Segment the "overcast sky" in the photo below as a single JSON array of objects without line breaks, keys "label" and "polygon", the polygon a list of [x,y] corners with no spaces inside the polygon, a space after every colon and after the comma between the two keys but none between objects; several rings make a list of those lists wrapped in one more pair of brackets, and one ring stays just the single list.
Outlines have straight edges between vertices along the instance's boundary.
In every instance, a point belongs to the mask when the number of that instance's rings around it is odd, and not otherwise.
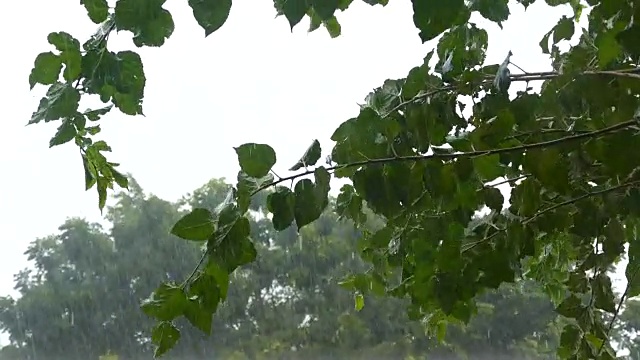
[{"label": "overcast sky", "polygon": [[[413,66],[419,65],[432,44],[422,44],[413,25],[410,0],[392,0],[386,8],[372,7],[356,0],[347,12],[337,14],[342,26],[342,37],[330,39],[324,28],[308,35],[306,19],[292,34],[284,17],[274,19],[275,11],[270,0],[235,2],[227,23],[217,32],[207,38],[196,23],[186,2],[169,1],[166,7],[172,12],[176,25],[176,31],[162,48],[137,49],[143,59],[147,80],[144,108],[146,117],[131,117],[114,112],[102,121],[101,136],[114,148],[109,160],[122,163],[121,170],[132,173],[146,191],[172,201],[215,177],[234,178],[239,168],[233,147],[248,142],[269,143],[276,149],[280,172],[292,165],[315,137],[321,141],[325,154],[331,147],[330,134],[341,122],[357,114],[358,106],[368,92],[388,78],[404,77]],[[31,240],[54,233],[68,216],[82,216],[92,221],[101,220],[95,190],[84,191],[82,164],[76,146],[70,143],[48,150],[49,138],[54,134],[57,123],[25,126],[45,88],[29,92],[28,77],[37,53],[53,49],[45,39],[50,31],[67,31],[83,42],[96,30],[78,1],[12,1],[0,14],[0,43],[2,47],[3,82],[0,88],[0,196],[0,295],[12,292],[12,275],[27,264],[23,252]],[[520,5],[512,6],[512,15],[503,30],[474,16],[478,24],[489,31],[488,63],[501,63],[509,50],[513,50],[512,62],[529,71],[548,70],[550,61],[540,51],[538,44],[542,36],[570,9],[562,7],[551,8],[540,1],[525,12]],[[112,50],[135,49],[127,33],[111,37],[109,45]]]}]

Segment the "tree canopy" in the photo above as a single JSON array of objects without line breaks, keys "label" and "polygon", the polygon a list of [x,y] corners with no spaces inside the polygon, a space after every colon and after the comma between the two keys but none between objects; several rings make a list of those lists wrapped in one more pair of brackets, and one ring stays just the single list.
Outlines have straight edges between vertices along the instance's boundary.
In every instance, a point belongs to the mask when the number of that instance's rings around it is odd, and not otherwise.
[{"label": "tree canopy", "polygon": [[[355,307],[362,310],[370,294],[407,299],[407,316],[424,321],[435,334],[440,334],[450,321],[468,323],[478,311],[477,296],[522,277],[540,283],[553,302],[557,313],[569,319],[562,329],[557,356],[568,359],[611,359],[617,356],[608,339],[625,300],[640,294],[638,229],[640,210],[640,157],[627,153],[638,145],[640,77],[640,27],[637,0],[544,0],[549,6],[568,6],[574,15],[562,17],[537,45],[551,58],[553,70],[520,69],[510,61],[510,52],[501,64],[485,64],[489,33],[469,20],[473,11],[499,25],[509,18],[509,1],[413,0],[413,21],[423,42],[439,38],[437,46],[402,79],[389,79],[368,94],[358,114],[342,123],[331,136],[335,144],[324,164],[318,163],[323,153],[316,139],[290,169],[293,174],[280,177],[271,171],[278,157],[268,144],[246,143],[235,148],[241,170],[228,195],[213,207],[194,207],[173,225],[171,234],[203,245],[204,251],[186,278],[162,283],[142,305],[142,311],[158,321],[151,334],[158,356],[174,346],[181,336],[176,320],[183,317],[208,335],[211,331],[213,315],[231,290],[229,275],[259,261],[249,218],[252,196],[268,189],[266,208],[275,231],[284,231],[294,224],[300,233],[331,207],[337,217],[350,220],[363,236],[359,243],[360,255],[371,266],[340,283],[355,293]],[[112,8],[106,0],[82,0],[90,19],[99,25],[96,34],[82,44],[68,32],[52,32],[47,39],[55,49],[38,55],[28,81],[33,88],[37,83],[50,87],[28,123],[56,121],[60,124],[49,145],[54,146],[74,141],[81,151],[87,189],[96,187],[100,209],[105,206],[108,188],[129,186],[128,181],[104,155],[111,149],[105,140],[97,140],[100,117],[115,108],[128,115],[141,114],[146,79],[140,56],[134,51],[109,51],[109,33],[130,30],[135,46],[162,46],[175,27],[163,0],[117,0]],[[351,0],[274,0],[275,11],[286,18],[292,29],[308,16],[311,32],[323,26],[332,37],[340,36],[339,11],[348,11]],[[195,19],[208,36],[225,24],[233,1],[189,0]],[[627,251],[626,288],[619,300],[615,297],[607,270]],[[98,109],[79,110],[79,100],[94,95],[108,105]],[[328,195],[332,177],[347,179],[332,207]],[[512,82],[541,82],[541,90],[508,91]],[[558,45],[576,34],[580,41],[562,52]],[[383,219],[383,225],[371,230],[366,222],[372,215]],[[583,12],[587,12],[588,25],[576,23]],[[386,0],[365,0],[368,4],[385,6]],[[530,6],[536,0],[518,0],[519,6]],[[507,188],[507,200],[497,186]]]}]

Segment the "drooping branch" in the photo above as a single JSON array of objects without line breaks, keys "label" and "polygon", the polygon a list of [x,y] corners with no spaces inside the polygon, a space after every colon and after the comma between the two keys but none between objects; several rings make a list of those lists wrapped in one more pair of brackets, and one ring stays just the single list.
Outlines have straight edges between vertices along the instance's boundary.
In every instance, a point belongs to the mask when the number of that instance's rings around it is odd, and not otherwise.
[{"label": "drooping branch", "polygon": [[[405,156],[371,159],[338,165],[327,168],[328,171],[333,171],[341,169],[378,164],[409,161],[423,161],[435,159],[453,160],[463,158],[473,158],[485,156],[517,152],[549,147],[583,139],[600,137],[638,124],[638,120],[634,119],[620,123],[601,129],[547,141],[504,148],[446,154],[435,154]],[[277,180],[261,186],[251,193],[251,197],[261,191],[274,186],[280,183],[296,179],[305,176],[313,174],[315,170],[308,170],[289,176],[280,178]]]},{"label": "drooping branch", "polygon": [[[635,186],[640,185],[640,180],[635,180],[596,191],[588,192],[584,194],[550,206],[538,211],[533,215],[519,222],[523,225],[525,225],[533,221],[539,217],[545,214],[558,209],[562,207],[567,206],[592,197],[602,195]],[[506,232],[507,228],[500,228],[495,232],[477,241],[470,243],[466,248],[462,249],[462,253],[469,251],[478,245],[487,242],[499,234]]]}]

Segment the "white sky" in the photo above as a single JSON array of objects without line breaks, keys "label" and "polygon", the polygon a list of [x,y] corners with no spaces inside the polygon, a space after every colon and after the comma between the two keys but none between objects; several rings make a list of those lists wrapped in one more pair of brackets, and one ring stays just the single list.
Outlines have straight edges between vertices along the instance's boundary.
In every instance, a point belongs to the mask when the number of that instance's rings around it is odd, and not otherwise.
[{"label": "white sky", "polygon": [[[347,12],[337,14],[342,26],[342,36],[331,40],[323,28],[308,35],[306,19],[292,34],[284,17],[276,19],[272,1],[235,1],[228,21],[219,31],[205,39],[203,30],[198,27],[186,2],[169,1],[166,7],[174,16],[176,30],[164,47],[136,49],[125,32],[111,38],[110,49],[134,49],[142,55],[148,81],[144,106],[146,117],[130,117],[114,111],[102,121],[102,137],[113,147],[110,160],[122,163],[121,170],[132,173],[146,191],[172,201],[215,177],[234,178],[239,168],[233,147],[246,142],[268,143],[276,149],[279,160],[275,169],[280,175],[295,162],[314,138],[320,139],[325,155],[333,144],[328,138],[340,123],[358,113],[357,103],[387,78],[404,77],[413,66],[419,65],[432,44],[422,45],[412,21],[411,2],[394,0],[385,8],[355,1]],[[48,32],[67,31],[83,42],[96,30],[78,1],[11,1],[0,13],[0,42],[2,46],[3,82],[0,88],[0,185],[0,296],[12,292],[12,275],[27,264],[22,254],[31,240],[54,233],[68,216],[83,216],[92,221],[101,220],[95,190],[84,191],[83,169],[76,146],[70,143],[48,150],[48,142],[58,123],[25,126],[45,87],[29,92],[28,77],[37,53],[52,50],[46,39]],[[570,14],[570,9],[563,7],[551,8],[539,1],[525,12],[520,5],[512,6],[512,16],[502,29],[481,19],[477,24],[489,31],[488,63],[501,63],[509,50],[513,51],[512,61],[528,71],[548,70],[549,59],[541,53],[538,42],[563,14]]]}]

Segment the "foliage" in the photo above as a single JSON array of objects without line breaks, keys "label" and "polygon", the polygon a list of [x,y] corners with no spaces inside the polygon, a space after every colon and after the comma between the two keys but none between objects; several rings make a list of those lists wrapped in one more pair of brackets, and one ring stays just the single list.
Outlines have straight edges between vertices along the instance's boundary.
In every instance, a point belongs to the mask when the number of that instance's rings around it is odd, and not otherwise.
[{"label": "foliage", "polygon": [[[342,123],[332,135],[331,165],[316,165],[318,149],[316,141],[293,167],[306,169],[281,179],[270,172],[278,157],[269,145],[249,143],[235,148],[242,171],[226,199],[214,209],[195,209],[181,220],[173,233],[186,239],[205,242],[206,252],[186,281],[162,284],[142,308],[159,321],[153,338],[159,355],[172,346],[180,335],[173,320],[183,316],[208,334],[211,317],[227,294],[229,274],[257,260],[248,215],[251,196],[267,188],[275,188],[266,201],[276,229],[283,230],[295,223],[299,232],[318,219],[327,207],[331,177],[349,179],[349,184],[342,186],[335,211],[340,217],[350,219],[362,230],[361,255],[373,268],[342,283],[356,294],[358,308],[369,293],[409,299],[408,316],[426,321],[437,334],[447,321],[468,322],[477,311],[476,296],[522,277],[539,282],[551,297],[559,314],[569,319],[562,331],[558,357],[568,359],[615,358],[615,352],[607,340],[612,326],[602,320],[613,314],[612,323],[626,298],[640,295],[638,226],[640,158],[625,152],[638,147],[640,28],[635,0],[545,0],[551,6],[570,6],[573,15],[564,18],[540,40],[540,48],[552,58],[553,71],[511,74],[509,55],[502,65],[484,63],[489,34],[469,21],[472,11],[499,25],[509,17],[508,1],[412,0],[415,24],[422,42],[440,37],[436,48],[403,79],[388,80],[368,96],[358,115]],[[162,7],[164,1],[118,0],[114,9],[106,9],[103,1],[83,1],[91,19],[100,25],[98,32],[82,46],[71,34],[51,33],[48,40],[57,50],[38,55],[28,82],[50,86],[29,123],[61,121],[50,146],[75,141],[82,153],[87,189],[96,186],[101,210],[113,182],[127,188],[127,181],[102,154],[111,150],[105,141],[94,141],[100,126],[86,126],[115,107],[129,115],[142,114],[145,77],[140,57],[133,51],[108,51],[108,35],[114,30],[132,31],[135,46],[161,46],[174,30],[171,14]],[[335,11],[346,11],[352,1],[273,0],[277,13],[285,16],[292,29],[306,16],[310,18],[310,32],[323,25],[333,38],[341,33]],[[232,2],[214,2],[189,0],[196,20],[208,35],[224,24]],[[606,271],[625,251],[625,244],[629,244],[628,287],[617,303]],[[79,112],[79,99],[84,95],[98,95],[108,107]],[[365,228],[364,204],[386,222],[377,232]],[[512,83],[542,81],[541,91],[507,92]],[[557,45],[574,34],[579,33],[579,43],[563,53]],[[587,29],[575,23],[584,10],[589,10]],[[509,206],[504,209],[504,197],[497,184],[509,188]],[[480,223],[472,220],[479,210],[491,211]],[[461,96],[470,96],[474,106],[467,112]],[[383,0],[364,0],[371,5],[386,5]],[[536,0],[517,0],[526,8]],[[280,185],[294,180],[293,189]]]},{"label": "foliage", "polygon": [[[418,359],[434,355],[440,358],[461,359],[466,354],[483,354],[488,358],[529,354],[532,359],[541,359],[557,345],[557,334],[546,327],[555,316],[549,300],[535,287],[523,282],[490,292],[480,297],[481,311],[467,326],[451,326],[443,346],[422,336],[425,326],[409,319],[403,309],[407,301],[385,297],[368,297],[361,311],[355,311],[353,294],[339,286],[334,279],[365,270],[368,265],[356,256],[360,235],[350,223],[338,220],[334,213],[328,212],[298,234],[294,226],[278,233],[266,215],[266,197],[253,206],[258,215],[249,218],[258,255],[257,261],[230,276],[226,302],[219,305],[211,326],[216,336],[210,339],[183,321],[176,322],[182,339],[167,356],[172,359],[251,358],[259,359],[332,358],[369,359],[378,357]],[[145,193],[130,179],[131,192],[117,194],[117,204],[107,209],[109,229],[78,219],[68,219],[55,234],[32,242],[27,251],[33,266],[16,275],[15,282],[20,298],[5,297],[0,300],[0,327],[10,335],[11,344],[1,350],[0,359],[34,359],[46,354],[46,359],[96,359],[105,354],[125,359],[148,358],[153,351],[149,346],[151,320],[139,312],[138,304],[162,281],[176,281],[189,275],[189,265],[201,255],[200,243],[182,241],[167,232],[184,206],[209,207],[223,200],[230,185],[215,179],[174,205]],[[382,225],[372,220],[368,225],[375,228]],[[165,274],[155,270],[162,265]],[[164,295],[174,290],[165,287]],[[203,316],[198,324],[206,324]]]}]

